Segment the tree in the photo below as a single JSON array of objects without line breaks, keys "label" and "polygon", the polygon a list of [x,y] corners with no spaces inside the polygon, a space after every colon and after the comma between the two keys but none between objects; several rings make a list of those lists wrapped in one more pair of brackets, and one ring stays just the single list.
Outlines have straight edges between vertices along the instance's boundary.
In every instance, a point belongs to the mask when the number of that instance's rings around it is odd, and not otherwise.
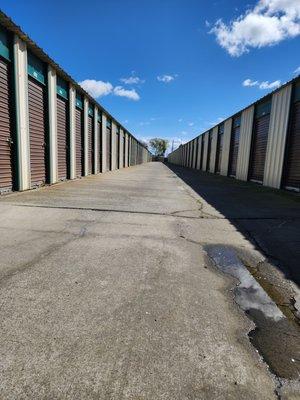
[{"label": "tree", "polygon": [[158,138],[152,138],[154,139],[150,139],[149,144],[152,150],[156,156],[164,156],[165,153],[167,149],[169,142],[169,141],[164,139]]}]

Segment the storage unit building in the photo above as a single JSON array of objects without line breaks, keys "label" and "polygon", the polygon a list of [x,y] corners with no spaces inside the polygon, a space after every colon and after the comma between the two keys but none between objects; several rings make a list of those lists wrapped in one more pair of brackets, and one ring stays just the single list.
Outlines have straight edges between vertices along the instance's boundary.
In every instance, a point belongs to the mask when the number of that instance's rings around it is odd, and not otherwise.
[{"label": "storage unit building", "polygon": [[224,123],[200,135],[197,140],[193,140],[177,149],[168,156],[169,161],[184,166],[190,166],[191,159],[198,155],[199,159],[192,163],[193,168],[220,174],[224,176],[228,176],[245,181],[250,180],[254,182],[278,189],[283,188],[300,192],[300,75],[258,101],[226,119]]},{"label": "storage unit building", "polygon": [[0,44],[1,42],[0,51],[0,193],[11,191],[14,185],[13,178],[13,155],[15,141],[13,135],[12,104],[12,59],[11,36],[4,30],[0,29]]}]

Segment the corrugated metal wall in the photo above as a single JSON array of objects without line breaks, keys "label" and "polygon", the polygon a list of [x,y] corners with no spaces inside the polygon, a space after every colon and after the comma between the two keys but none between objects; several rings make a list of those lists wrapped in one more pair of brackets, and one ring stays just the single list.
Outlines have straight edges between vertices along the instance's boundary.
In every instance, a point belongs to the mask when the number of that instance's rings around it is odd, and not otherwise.
[{"label": "corrugated metal wall", "polygon": [[278,92],[273,95],[269,129],[269,133],[267,147],[265,164],[264,177],[263,181],[264,185],[276,188],[280,188],[281,182],[284,158],[286,140],[290,105],[291,94],[292,88],[290,84]]},{"label": "corrugated metal wall", "polygon": [[232,118],[225,120],[224,127],[223,142],[221,159],[220,174],[224,176],[227,176],[228,172],[229,159],[230,149],[231,138],[232,124]]},{"label": "corrugated metal wall", "polygon": [[247,109],[243,111],[241,121],[241,126],[239,147],[238,154],[236,175],[237,179],[246,181],[248,178],[248,172],[251,144],[252,131],[254,114],[254,106],[252,106]]}]

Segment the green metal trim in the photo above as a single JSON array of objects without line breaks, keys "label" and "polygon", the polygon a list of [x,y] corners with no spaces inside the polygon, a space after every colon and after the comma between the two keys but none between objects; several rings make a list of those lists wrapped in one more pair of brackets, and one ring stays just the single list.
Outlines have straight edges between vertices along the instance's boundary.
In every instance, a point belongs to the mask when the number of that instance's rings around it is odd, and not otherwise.
[{"label": "green metal trim", "polygon": [[271,110],[271,100],[268,100],[268,101],[261,103],[257,104],[255,112],[255,117],[258,118],[264,116],[268,114],[270,114]]},{"label": "green metal trim", "polygon": [[28,75],[29,75],[41,83],[44,84],[46,83],[46,79],[45,64],[40,60],[28,51]]},{"label": "green metal trim", "polygon": [[98,111],[97,121],[100,122],[102,122],[102,114]]},{"label": "green metal trim", "polygon": [[82,110],[83,108],[83,103],[82,96],[78,94],[76,94],[76,107]]},{"label": "green metal trim", "polygon": [[68,86],[67,82],[58,76],[57,77],[57,83],[56,88],[57,94],[64,98],[68,100]]},{"label": "green metal trim", "polygon": [[94,111],[93,107],[89,106],[88,109],[88,115],[93,117],[94,115]]},{"label": "green metal trim", "polygon": [[106,122],[106,127],[110,129],[111,129],[111,120],[107,119]]},{"label": "green metal trim", "polygon": [[0,55],[6,59],[10,61],[11,59],[11,49],[9,37],[8,33],[2,28],[0,28]]}]

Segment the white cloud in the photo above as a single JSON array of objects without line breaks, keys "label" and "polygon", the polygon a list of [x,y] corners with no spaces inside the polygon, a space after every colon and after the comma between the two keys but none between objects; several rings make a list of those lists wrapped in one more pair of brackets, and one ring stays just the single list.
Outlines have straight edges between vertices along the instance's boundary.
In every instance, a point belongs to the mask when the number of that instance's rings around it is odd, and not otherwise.
[{"label": "white cloud", "polygon": [[260,89],[273,89],[277,88],[281,85],[281,81],[279,80],[277,80],[273,82],[265,81],[261,82],[259,86]]},{"label": "white cloud", "polygon": [[194,122],[190,122],[188,125],[191,127],[194,126]]},{"label": "white cloud", "polygon": [[300,0],[259,0],[255,7],[246,11],[246,13],[233,20],[227,25],[220,19],[215,24],[210,33],[215,33],[217,41],[222,47],[226,49],[231,56],[239,56],[249,51],[250,48],[259,48],[274,45],[285,39],[295,37],[300,35]]},{"label": "white cloud", "polygon": [[243,81],[242,84],[244,87],[251,87],[258,86],[260,90],[261,89],[263,90],[270,89],[274,89],[278,88],[281,84],[281,82],[282,81],[278,80],[272,82],[266,81],[258,82],[260,81],[254,81],[250,79],[247,79]]},{"label": "white cloud", "polygon": [[127,78],[122,78],[119,80],[125,84],[129,84],[127,85],[134,84],[140,84],[145,82],[145,81],[136,76],[131,76]]},{"label": "white cloud", "polygon": [[108,95],[108,94],[112,93],[113,87],[109,82],[98,81],[91,79],[86,79],[79,83],[85,91],[86,90],[92,97],[96,98]]},{"label": "white cloud", "polygon": [[139,94],[137,93],[135,89],[129,89],[131,90],[125,89],[121,86],[116,86],[113,91],[114,95],[127,98],[136,101],[138,101],[140,98]]},{"label": "white cloud", "polygon": [[181,117],[179,120],[178,118],[178,122],[182,122],[183,120]]},{"label": "white cloud", "polygon": [[295,69],[294,74],[300,74],[300,65],[299,67]]},{"label": "white cloud", "polygon": [[242,84],[243,86],[248,87],[256,86],[260,83],[258,81],[254,81],[250,79],[245,79],[247,80],[244,80]]},{"label": "white cloud", "polygon": [[161,82],[168,83],[169,83],[174,80],[177,76],[178,75],[160,75],[162,76],[157,76],[157,80]]}]

